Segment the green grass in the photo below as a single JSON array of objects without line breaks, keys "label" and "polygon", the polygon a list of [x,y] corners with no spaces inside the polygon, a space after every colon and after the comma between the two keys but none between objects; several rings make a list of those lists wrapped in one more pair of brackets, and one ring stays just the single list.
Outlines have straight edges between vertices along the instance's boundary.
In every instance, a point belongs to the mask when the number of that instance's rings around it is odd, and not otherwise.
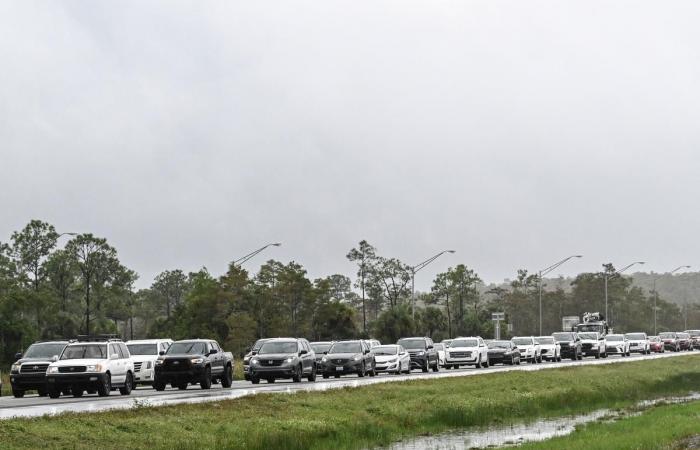
[{"label": "green grass", "polygon": [[11,395],[11,387],[9,377],[9,372],[3,371],[2,374],[2,389],[1,394],[2,396]]},{"label": "green grass", "polygon": [[233,379],[236,380],[243,380],[244,378],[243,362],[242,359],[234,359],[233,372]]},{"label": "green grass", "polygon": [[687,393],[700,387],[700,355],[677,358],[546,370],[535,372],[521,371],[435,380],[418,380],[312,393],[261,395],[212,403],[136,409],[89,414],[70,414],[57,417],[0,421],[1,448],[38,448],[115,449],[136,448],[284,450],[318,449],[358,449],[387,444],[398,439],[464,427],[491,425],[584,412],[603,407],[624,407],[642,399]]},{"label": "green grass", "polygon": [[690,437],[700,435],[700,401],[686,404],[654,407],[640,416],[628,417],[614,422],[602,423],[593,423],[579,428],[570,435],[541,442],[524,445],[519,448],[530,450],[560,449],[577,450],[615,449],[619,450],[630,449],[675,449],[685,448],[685,440]]}]

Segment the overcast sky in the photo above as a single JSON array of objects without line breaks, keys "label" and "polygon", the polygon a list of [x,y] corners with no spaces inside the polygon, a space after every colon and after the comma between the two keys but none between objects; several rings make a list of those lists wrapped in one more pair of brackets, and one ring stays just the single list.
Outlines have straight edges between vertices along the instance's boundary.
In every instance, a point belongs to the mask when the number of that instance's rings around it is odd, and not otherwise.
[{"label": "overcast sky", "polygon": [[556,272],[565,275],[599,269],[603,261],[622,266],[635,260],[649,261],[644,269],[663,272],[685,263],[700,269],[700,183],[700,4],[696,1],[335,1],[21,1],[0,2],[0,241],[35,217],[53,223],[59,231],[93,232],[116,247],[124,264],[140,273],[143,288],[163,269],[195,270],[205,265],[215,276],[223,273],[229,261],[269,242],[283,242],[247,265],[253,270],[268,258],[300,261],[313,277],[355,271],[344,255],[363,238],[384,254],[414,264],[447,247],[457,250],[419,273],[417,287],[426,289],[435,273],[457,263],[466,263],[490,283],[513,277],[518,268],[537,270],[576,252],[585,255]]}]

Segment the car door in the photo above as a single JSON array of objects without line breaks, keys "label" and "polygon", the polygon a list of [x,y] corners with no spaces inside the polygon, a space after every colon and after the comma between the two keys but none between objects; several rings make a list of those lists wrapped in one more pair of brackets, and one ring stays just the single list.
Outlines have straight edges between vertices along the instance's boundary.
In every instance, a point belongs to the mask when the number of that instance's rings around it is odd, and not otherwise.
[{"label": "car door", "polygon": [[479,353],[481,356],[481,361],[488,361],[488,353],[487,348],[482,338],[478,338]]},{"label": "car door", "polygon": [[[111,379],[112,383],[123,383],[125,379],[125,370],[124,359],[116,343],[109,343],[109,355]],[[112,355],[116,355],[116,359],[112,359]]]},{"label": "car door", "polygon": [[223,372],[223,359],[222,361],[223,355],[221,349],[216,341],[210,341],[210,350],[216,350],[216,353],[210,356],[211,367],[214,374],[219,374]]}]

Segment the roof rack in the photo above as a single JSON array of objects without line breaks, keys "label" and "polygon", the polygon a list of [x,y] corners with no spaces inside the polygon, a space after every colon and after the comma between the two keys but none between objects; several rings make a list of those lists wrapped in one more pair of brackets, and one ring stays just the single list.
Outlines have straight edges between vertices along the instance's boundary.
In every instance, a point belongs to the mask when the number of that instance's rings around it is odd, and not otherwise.
[{"label": "roof rack", "polygon": [[102,334],[98,335],[77,335],[77,342],[103,342],[118,341],[122,341],[121,337],[116,334]]}]

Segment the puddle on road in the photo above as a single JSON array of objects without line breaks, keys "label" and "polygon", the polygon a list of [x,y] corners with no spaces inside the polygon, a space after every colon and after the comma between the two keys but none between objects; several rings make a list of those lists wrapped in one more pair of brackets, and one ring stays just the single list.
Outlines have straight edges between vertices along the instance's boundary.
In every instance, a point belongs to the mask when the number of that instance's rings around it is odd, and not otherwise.
[{"label": "puddle on road", "polygon": [[405,441],[398,442],[387,447],[380,447],[384,450],[459,450],[481,448],[488,448],[512,446],[527,442],[542,441],[556,437],[567,435],[575,431],[575,427],[600,420],[609,421],[641,414],[645,410],[653,406],[663,404],[674,404],[700,400],[700,393],[694,393],[683,397],[671,397],[641,401],[629,409],[617,410],[602,409],[587,414],[549,419],[530,423],[514,424],[508,426],[474,429],[463,431],[454,431],[432,436],[427,436]]}]

